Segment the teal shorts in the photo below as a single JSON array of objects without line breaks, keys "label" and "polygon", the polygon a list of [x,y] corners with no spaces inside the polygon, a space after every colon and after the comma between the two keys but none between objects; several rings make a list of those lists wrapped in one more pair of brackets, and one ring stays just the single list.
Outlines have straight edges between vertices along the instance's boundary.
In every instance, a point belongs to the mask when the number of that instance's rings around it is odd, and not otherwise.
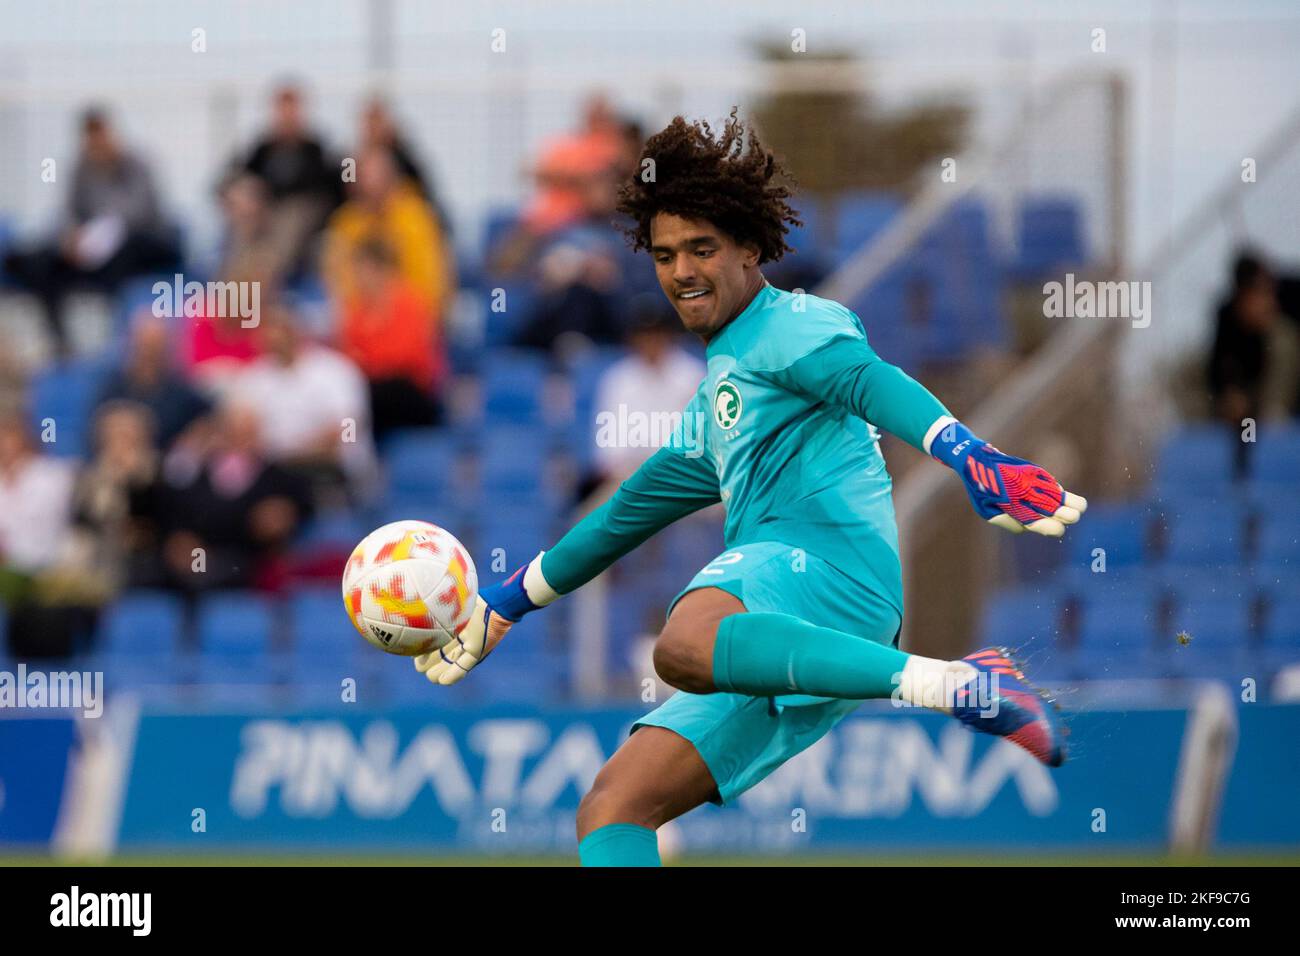
[{"label": "teal shorts", "polygon": [[[796,695],[758,698],[728,692],[700,695],[679,691],[632,727],[656,726],[670,729],[694,744],[717,784],[720,805],[728,803],[820,738],[859,705],[861,701]],[[737,597],[749,612],[778,612],[896,647],[901,624],[900,614],[889,602],[810,552],[771,541],[740,545],[727,551],[705,566],[673,601],[673,606],[686,592],[715,586]]]}]

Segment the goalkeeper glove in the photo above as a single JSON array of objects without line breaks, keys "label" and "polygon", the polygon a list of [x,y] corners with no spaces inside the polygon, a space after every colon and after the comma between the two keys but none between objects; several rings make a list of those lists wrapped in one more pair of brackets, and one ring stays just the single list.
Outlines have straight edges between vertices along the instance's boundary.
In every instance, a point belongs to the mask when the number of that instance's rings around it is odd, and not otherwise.
[{"label": "goalkeeper glove", "polygon": [[925,437],[925,450],[938,460],[952,468],[961,476],[975,510],[990,523],[1018,534],[1026,530],[1053,537],[1063,536],[1067,525],[1076,523],[1088,506],[1085,498],[1065,491],[1052,475],[1036,464],[1005,454],[977,437],[965,425],[946,415],[932,424]]},{"label": "goalkeeper glove", "polygon": [[468,622],[454,638],[440,649],[414,658],[414,667],[433,683],[443,685],[456,684],[485,658],[500,642],[513,624],[526,614],[550,603],[559,596],[546,582],[541,573],[541,561],[543,552],[504,581],[482,589],[476,598],[475,607]]}]

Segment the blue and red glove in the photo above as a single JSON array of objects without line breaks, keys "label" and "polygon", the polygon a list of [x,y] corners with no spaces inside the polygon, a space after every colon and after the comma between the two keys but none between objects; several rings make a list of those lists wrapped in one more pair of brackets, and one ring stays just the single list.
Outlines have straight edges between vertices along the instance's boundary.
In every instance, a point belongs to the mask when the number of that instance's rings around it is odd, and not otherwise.
[{"label": "blue and red glove", "polygon": [[504,581],[481,589],[475,600],[475,609],[469,620],[457,635],[441,648],[413,659],[415,668],[434,684],[453,685],[462,679],[498,645],[513,624],[526,614],[550,603],[559,596],[546,582],[540,571],[541,553],[530,564],[523,566]]},{"label": "blue and red glove", "polygon": [[1005,454],[976,436],[965,426],[954,419],[945,417],[935,422],[927,432],[925,449],[936,459],[952,468],[961,476],[975,510],[988,522],[1015,533],[1027,530],[1053,537],[1063,536],[1067,525],[1076,523],[1087,507],[1086,499],[1066,491],[1050,473],[1034,463]]}]

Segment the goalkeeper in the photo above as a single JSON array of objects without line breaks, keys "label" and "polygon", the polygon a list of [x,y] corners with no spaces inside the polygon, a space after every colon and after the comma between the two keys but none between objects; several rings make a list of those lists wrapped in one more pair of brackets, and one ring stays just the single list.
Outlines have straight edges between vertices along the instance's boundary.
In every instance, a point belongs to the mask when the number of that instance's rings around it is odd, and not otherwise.
[{"label": "goalkeeper", "polygon": [[1057,714],[1000,647],[978,651],[957,662],[929,659],[897,649],[903,611],[901,571],[890,481],[872,426],[887,430],[957,471],[979,515],[1006,530],[1060,536],[1087,506],[1040,467],[1002,453],[970,432],[925,388],[872,351],[857,315],[833,301],[778,290],[766,283],[760,267],[783,256],[787,224],[798,224],[779,165],[733,113],[721,131],[679,118],[647,141],[637,175],[621,189],[619,209],[632,220],[628,239],[651,255],[660,284],[686,328],[707,342],[707,373],[672,440],[620,486],[611,499],[503,583],[483,589],[475,616],[456,641],[414,663],[433,683],[454,684],[480,662],[520,617],[578,588],[664,527],[720,500],[726,508],[725,551],[701,570],[673,602],[653,654],[657,673],[678,692],[634,725],[633,732],[603,768],[577,811],[579,854],[583,865],[658,865],[656,828],[707,801],[726,804],[825,734],[864,699],[888,698],[945,711],[975,730],[1007,737],[1052,767],[1064,760],[1063,730]]}]

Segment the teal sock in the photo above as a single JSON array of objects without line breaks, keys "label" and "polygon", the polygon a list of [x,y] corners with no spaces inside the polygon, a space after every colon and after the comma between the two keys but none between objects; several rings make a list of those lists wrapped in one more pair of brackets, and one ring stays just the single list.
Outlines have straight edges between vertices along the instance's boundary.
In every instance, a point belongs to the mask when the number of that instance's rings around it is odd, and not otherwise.
[{"label": "teal sock", "polygon": [[579,844],[580,863],[584,867],[656,867],[661,865],[658,849],[657,836],[654,830],[634,824],[616,823],[601,827],[589,833]]},{"label": "teal sock", "polygon": [[754,612],[733,614],[723,619],[718,627],[713,658],[713,682],[719,690],[756,696],[773,696],[795,693],[846,699],[890,698],[910,655],[897,649],[834,629],[817,626],[799,618],[781,613]]}]

